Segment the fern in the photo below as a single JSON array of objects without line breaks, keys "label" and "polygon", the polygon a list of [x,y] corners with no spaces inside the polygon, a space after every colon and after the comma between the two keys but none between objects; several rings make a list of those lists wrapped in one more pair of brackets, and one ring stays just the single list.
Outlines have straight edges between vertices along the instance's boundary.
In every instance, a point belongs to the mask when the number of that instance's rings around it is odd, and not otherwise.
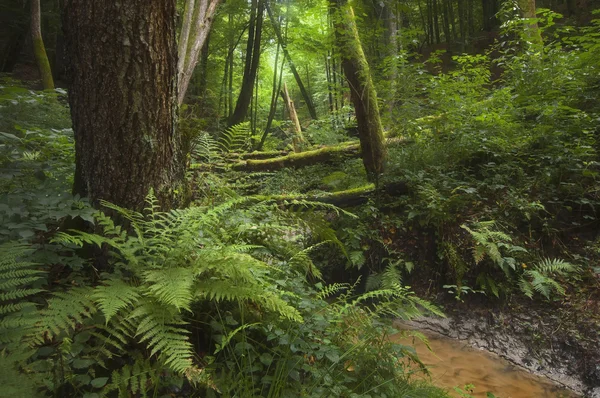
[{"label": "fern", "polygon": [[92,297],[103,314],[107,325],[112,317],[125,308],[134,306],[140,298],[140,294],[138,290],[133,288],[121,280],[116,278],[107,280],[104,285],[99,286],[95,288]]},{"label": "fern", "polygon": [[148,397],[148,391],[150,386],[158,384],[162,369],[148,359],[144,359],[136,356],[135,361],[132,365],[128,364],[117,370],[114,370],[111,375],[111,382],[102,391],[104,397],[117,390],[119,398],[129,398],[132,393],[135,397],[137,393],[143,398]]},{"label": "fern", "polygon": [[0,245],[0,344],[18,343],[21,337],[31,331],[35,322],[31,312],[35,312],[36,305],[30,299],[43,290],[33,287],[42,283],[44,273],[36,268],[37,264],[22,260],[31,253],[31,249],[26,245],[14,242],[8,242]]},{"label": "fern", "polygon": [[39,315],[39,319],[35,326],[36,331],[35,335],[29,337],[34,344],[43,344],[47,341],[50,341],[64,332],[69,332],[75,329],[79,325],[83,324],[86,318],[91,318],[97,309],[92,299],[93,291],[92,287],[79,287],[71,289],[67,292],[55,292],[48,302],[48,306]]},{"label": "fern", "polygon": [[552,277],[557,276],[564,276],[578,271],[578,267],[570,263],[560,259],[554,259],[544,258],[531,269],[526,269],[523,273],[519,281],[519,286],[521,290],[527,297],[532,298],[536,292],[550,300],[552,293],[556,293],[560,295],[565,295],[565,288]]},{"label": "fern", "polygon": [[223,153],[227,153],[244,151],[250,148],[251,131],[249,122],[244,122],[232,126],[225,130],[220,136],[217,144]]}]

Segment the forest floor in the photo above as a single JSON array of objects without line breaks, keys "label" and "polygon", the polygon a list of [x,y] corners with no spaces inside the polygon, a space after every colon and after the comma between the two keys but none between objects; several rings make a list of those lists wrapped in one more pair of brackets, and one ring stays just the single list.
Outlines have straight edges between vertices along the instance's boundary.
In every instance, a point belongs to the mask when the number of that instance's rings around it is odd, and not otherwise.
[{"label": "forest floor", "polygon": [[[448,265],[440,264],[438,234],[429,227],[420,228],[414,224],[408,229],[386,225],[381,219],[396,219],[397,223],[405,226],[406,220],[397,220],[406,216],[406,203],[398,204],[398,197],[409,193],[405,183],[398,192],[379,191],[376,198],[372,186],[365,186],[360,159],[344,158],[335,165],[303,165],[299,168],[286,168],[270,173],[225,172],[221,177],[230,181],[232,189],[239,189],[241,193],[281,199],[303,198],[313,200],[341,193],[348,194],[359,201],[345,200],[334,202],[364,218],[365,209],[377,205],[380,219],[361,220],[373,234],[361,237],[359,250],[366,249],[364,256],[371,259],[371,266],[359,271],[330,271],[330,278],[336,281],[348,281],[373,269],[373,261],[398,252],[420,265],[404,282],[411,285],[418,295],[440,306],[447,315],[447,319],[425,317],[412,323],[417,328],[430,330],[451,338],[465,341],[474,346],[497,354],[537,375],[544,376],[580,394],[600,398],[600,277],[590,265],[576,279],[576,283],[568,282],[565,294],[546,299],[538,297],[532,299],[513,291],[498,298],[472,290],[458,299],[441,286],[452,278]],[[564,239],[572,245],[570,252],[581,252],[582,242],[593,241],[594,237],[583,231],[581,236],[573,235]],[[590,264],[598,264],[600,255],[585,253]],[[459,236],[463,231],[456,225],[446,228]],[[327,268],[344,267],[341,263],[331,265],[332,259],[326,257]],[[352,228],[342,224],[333,227],[339,231]],[[465,239],[459,237],[457,241],[463,240],[465,249],[469,246]]]}]

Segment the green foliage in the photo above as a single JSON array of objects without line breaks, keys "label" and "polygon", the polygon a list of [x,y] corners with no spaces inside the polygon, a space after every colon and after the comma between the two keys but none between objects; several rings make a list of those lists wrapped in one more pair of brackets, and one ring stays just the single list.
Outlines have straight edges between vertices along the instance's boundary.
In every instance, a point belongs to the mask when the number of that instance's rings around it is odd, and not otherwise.
[{"label": "green foliage", "polygon": [[63,104],[65,100],[64,94],[47,92],[39,93],[21,88],[16,81],[2,80],[0,90],[0,107],[2,114],[0,121],[0,242],[11,239],[32,239],[37,235],[46,233],[67,217],[73,218],[80,217],[89,221],[94,220],[87,200],[70,195],[74,165],[73,135],[67,108]]},{"label": "green foliage", "polygon": [[567,275],[577,271],[578,267],[570,263],[560,259],[554,259],[544,258],[530,269],[526,269],[523,273],[519,281],[519,286],[522,292],[531,299],[536,292],[548,299],[550,299],[552,293],[556,293],[560,295],[565,295],[565,289],[554,277]]}]

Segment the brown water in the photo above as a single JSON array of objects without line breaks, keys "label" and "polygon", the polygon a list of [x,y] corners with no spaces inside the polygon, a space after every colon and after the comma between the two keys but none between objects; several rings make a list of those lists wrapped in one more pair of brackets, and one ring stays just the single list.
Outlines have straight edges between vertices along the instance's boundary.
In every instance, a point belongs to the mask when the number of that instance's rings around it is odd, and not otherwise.
[{"label": "brown water", "polygon": [[500,398],[520,398],[541,397],[545,398],[566,397],[576,397],[578,396],[557,386],[547,379],[541,378],[513,365],[496,355],[485,351],[477,350],[462,342],[432,334],[424,333],[427,337],[432,351],[428,350],[425,344],[419,339],[397,335],[396,341],[402,344],[415,346],[418,356],[423,363],[427,365],[431,373],[431,380],[436,386],[448,388],[453,396],[460,397],[460,393],[453,391],[454,386],[462,388],[468,384],[475,385],[473,392],[468,392],[475,397],[486,397],[487,392],[491,392]]}]

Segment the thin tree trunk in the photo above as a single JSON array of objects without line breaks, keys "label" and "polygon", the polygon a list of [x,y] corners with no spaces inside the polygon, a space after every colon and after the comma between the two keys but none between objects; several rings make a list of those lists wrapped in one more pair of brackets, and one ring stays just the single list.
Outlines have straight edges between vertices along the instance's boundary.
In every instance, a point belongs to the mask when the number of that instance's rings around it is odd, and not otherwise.
[{"label": "thin tree trunk", "polygon": [[307,105],[308,110],[310,115],[312,119],[316,120],[317,116],[316,109],[313,102],[309,92],[305,87],[294,63],[287,49],[286,44],[282,37],[281,30],[279,25],[276,21],[268,2],[267,2],[265,6],[273,28],[279,43],[282,47],[285,59],[287,60],[288,64],[293,75],[304,99]]},{"label": "thin tree trunk", "polygon": [[326,69],[326,76],[328,92],[328,107],[330,114],[332,114],[334,110],[333,95],[332,82],[331,71],[330,52],[328,51],[324,58],[324,61]]},{"label": "thin tree trunk", "polygon": [[202,49],[210,31],[215,13],[220,0],[186,0],[182,30],[179,43],[178,80],[178,103],[182,104],[184,100],[195,68],[198,62],[200,53]]},{"label": "thin tree trunk", "polygon": [[253,0],[251,11],[251,23],[249,29],[249,35],[247,45],[245,64],[242,86],[237,100],[235,108],[228,122],[229,127],[241,123],[246,117],[252,97],[254,82],[256,78],[260,57],[260,53],[262,29],[264,9],[264,0]]},{"label": "thin tree trunk", "polygon": [[466,40],[466,26],[465,22],[466,18],[465,5],[465,0],[457,0],[458,8],[458,18],[460,35],[461,45],[461,52],[464,52],[465,48]]},{"label": "thin tree trunk", "polygon": [[295,153],[301,152],[304,139],[301,127],[293,101],[290,96],[287,88],[287,84],[284,82],[281,94],[285,103],[292,122],[294,132],[293,133],[292,139],[294,151]]},{"label": "thin tree trunk", "polygon": [[543,41],[541,35],[537,22],[536,15],[536,5],[535,0],[517,0],[520,8],[524,19],[528,22],[525,27],[526,32],[526,36],[529,42],[535,45],[542,45]]},{"label": "thin tree trunk", "polygon": [[31,0],[31,31],[32,41],[35,59],[41,76],[42,84],[44,89],[54,89],[54,82],[50,65],[42,37],[41,26],[41,17],[40,0]]},{"label": "thin tree trunk", "polygon": [[428,29],[429,44],[433,46],[435,38],[434,27],[433,10],[432,1],[434,0],[426,0],[427,2],[427,9]]},{"label": "thin tree trunk", "polygon": [[447,45],[447,51],[451,50],[450,49],[451,38],[450,33],[449,11],[448,8],[448,0],[441,0],[442,13],[443,19],[442,17],[444,35],[445,37],[445,41]]},{"label": "thin tree trunk", "polygon": [[455,43],[457,36],[456,31],[455,18],[454,13],[453,4],[452,0],[446,0],[449,14],[450,23],[452,39]]},{"label": "thin tree trunk", "polygon": [[423,26],[423,30],[425,34],[425,41],[426,43],[430,43],[430,38],[427,24],[425,18],[425,16],[422,9],[421,0],[418,0],[417,5],[418,3],[418,8],[422,26]]},{"label": "thin tree trunk", "polygon": [[357,122],[363,162],[369,179],[376,182],[383,171],[385,160],[387,156],[377,100],[377,95],[371,78],[369,66],[364,54],[358,33],[353,10],[345,0],[329,0],[329,5],[333,15],[336,39],[342,55],[342,64],[349,87],[352,101],[354,105]]},{"label": "thin tree trunk", "polygon": [[[276,52],[275,59],[273,69],[273,75],[272,90],[271,99],[268,118],[267,119],[266,125],[256,150],[262,150],[270,129],[275,116],[277,106],[278,94],[280,90],[281,82],[281,77],[278,81],[278,66],[280,50],[281,47],[279,43],[276,48]],[[280,77],[282,75],[282,71],[279,74]],[[282,66],[283,68],[283,61]]]},{"label": "thin tree trunk", "polygon": [[434,32],[436,43],[436,44],[440,44],[441,40],[440,39],[439,16],[438,9],[437,0],[431,0],[432,2],[432,9]]},{"label": "thin tree trunk", "polygon": [[163,208],[173,207],[185,200],[184,164],[179,133],[175,130],[176,114],[177,53],[175,15],[177,11],[173,0],[129,0],[125,2],[103,2],[102,6],[90,0],[64,0],[63,25],[69,64],[70,80],[69,98],[75,139],[75,155],[76,163],[74,192],[87,197],[97,206],[101,199],[134,210],[142,210],[145,206],[145,198],[152,188]]},{"label": "thin tree trunk", "polygon": [[475,32],[475,28],[473,14],[473,4],[474,6],[473,0],[467,0],[467,21],[469,37],[473,37],[473,36]]}]

